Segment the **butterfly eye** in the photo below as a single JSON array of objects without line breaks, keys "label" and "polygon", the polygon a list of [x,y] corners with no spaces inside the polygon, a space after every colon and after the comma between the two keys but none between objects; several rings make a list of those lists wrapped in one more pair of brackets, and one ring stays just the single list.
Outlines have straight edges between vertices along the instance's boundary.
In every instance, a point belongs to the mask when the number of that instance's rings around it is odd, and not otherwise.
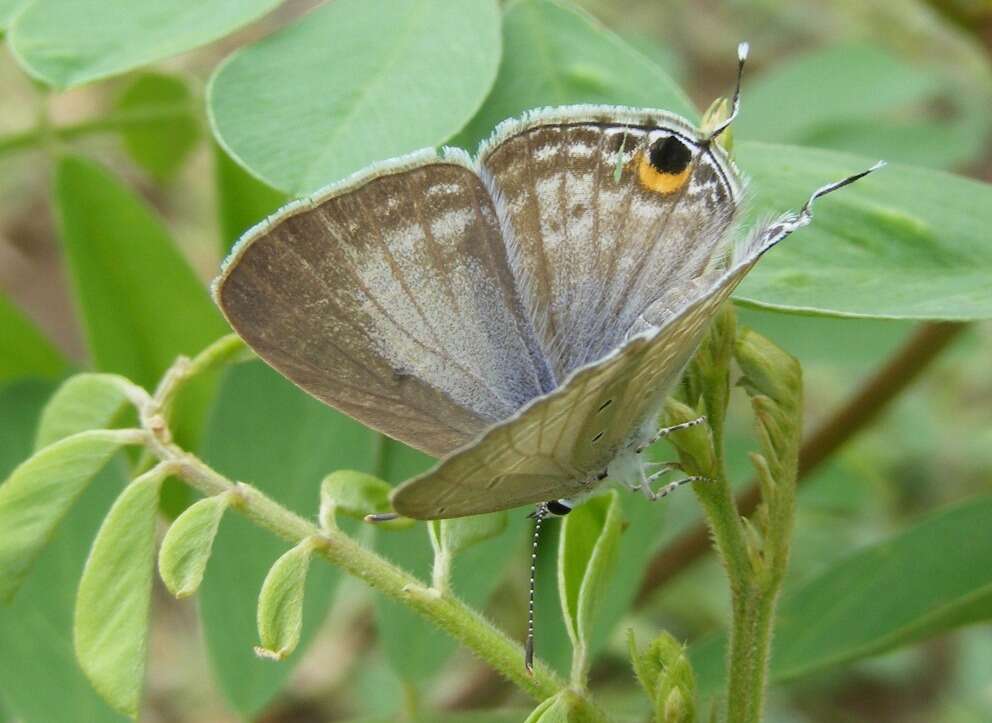
[{"label": "butterfly eye", "polygon": [[691,170],[692,152],[689,147],[673,134],[656,140],[641,157],[638,167],[638,179],[642,187],[654,193],[663,194],[674,193],[683,187],[688,179]]}]

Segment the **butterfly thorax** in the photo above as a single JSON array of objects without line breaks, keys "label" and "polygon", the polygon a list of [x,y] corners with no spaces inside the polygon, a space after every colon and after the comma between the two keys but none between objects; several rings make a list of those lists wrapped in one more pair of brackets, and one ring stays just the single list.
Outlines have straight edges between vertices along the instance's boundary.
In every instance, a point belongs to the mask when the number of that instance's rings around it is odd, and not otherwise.
[{"label": "butterfly thorax", "polygon": [[646,474],[646,466],[644,455],[638,452],[638,445],[632,445],[620,451],[617,455],[609,464],[606,471],[608,479],[625,486],[634,488],[639,487]]},{"label": "butterfly thorax", "polygon": [[600,472],[586,479],[579,481],[582,489],[580,493],[553,501],[563,509],[557,512],[549,507],[548,511],[557,515],[565,514],[593,494],[608,480],[629,489],[640,489],[647,479],[651,463],[646,460],[643,451],[655,437],[655,424],[644,424],[615,455]]}]

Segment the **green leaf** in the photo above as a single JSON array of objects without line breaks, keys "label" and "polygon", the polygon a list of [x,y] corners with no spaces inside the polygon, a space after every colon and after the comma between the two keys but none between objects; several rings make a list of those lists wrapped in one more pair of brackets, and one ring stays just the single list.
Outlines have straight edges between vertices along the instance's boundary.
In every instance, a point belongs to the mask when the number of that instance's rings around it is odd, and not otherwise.
[{"label": "green leaf", "polygon": [[302,628],[305,585],[313,550],[321,542],[313,537],[304,540],[280,557],[269,570],[258,598],[257,620],[260,645],[255,647],[255,651],[260,657],[282,661],[295,650],[299,642]]},{"label": "green leaf", "polygon": [[91,373],[81,373],[70,378],[61,385],[45,406],[38,428],[34,449],[40,449],[79,432],[110,427],[127,404],[133,384],[123,377],[118,375]]},{"label": "green leaf", "polygon": [[121,493],[101,525],[84,568],[77,595],[74,626],[74,642],[78,662],[95,688],[113,708],[134,718],[138,715],[146,660],[155,537],[155,525],[159,494],[166,471],[158,466],[136,479]]},{"label": "green leaf", "polygon": [[[225,374],[203,438],[202,457],[220,473],[256,486],[272,498],[300,514],[311,518],[317,508],[321,478],[336,468],[371,469],[373,456],[372,433],[308,396],[259,361],[230,368]],[[219,688],[242,717],[251,718],[277,694],[315,634],[327,610],[338,572],[327,564],[316,565],[309,575],[301,642],[294,654],[280,666],[258,659],[251,651],[258,638],[254,601],[271,564],[285,551],[283,542],[240,517],[231,514],[215,537],[210,567],[199,590],[199,608],[211,667]]]},{"label": "green leaf", "polygon": [[352,470],[338,470],[325,477],[321,485],[321,520],[331,519],[336,511],[360,520],[370,514],[389,512],[391,508],[389,494],[392,488],[388,483],[372,475]]},{"label": "green leaf", "polygon": [[[992,271],[992,246],[988,242],[988,230],[992,225],[992,186],[942,172],[892,164],[871,176],[818,202],[813,223],[790,237],[764,257],[742,284],[736,299],[750,304],[789,312],[900,319],[974,320],[992,317],[992,299],[987,282]],[[752,177],[756,212],[764,214],[799,208],[813,189],[867,167],[876,160],[827,151],[740,141],[734,146],[739,166]]]},{"label": "green leaf", "polygon": [[193,95],[185,81],[178,77],[159,73],[143,73],[136,76],[123,91],[116,104],[116,110],[121,117],[128,119],[121,131],[125,147],[135,162],[160,182],[168,180],[179,170],[197,144],[201,131],[195,108]]},{"label": "green leaf", "polygon": [[681,652],[681,646],[665,632],[657,638],[643,651],[638,650],[636,640],[633,629],[628,628],[627,633],[628,653],[637,678],[648,697],[654,700],[656,696],[658,681],[664,670]]},{"label": "green leaf", "polygon": [[55,380],[67,371],[69,365],[61,354],[34,325],[4,294],[0,293],[0,328],[4,329],[0,337],[0,382],[20,377],[31,376]]},{"label": "green leaf", "polygon": [[296,23],[234,54],[216,71],[208,89],[208,108],[214,133],[230,155],[257,176],[280,189],[300,196],[362,168],[372,162],[443,142],[460,129],[479,108],[496,75],[500,54],[498,6],[494,0],[336,0],[313,11]]},{"label": "green leaf", "polygon": [[468,517],[435,521],[439,530],[437,537],[441,547],[450,555],[455,555],[479,543],[502,534],[507,526],[507,515],[506,511]]},{"label": "green leaf", "polygon": [[57,526],[93,477],[123,445],[140,443],[140,433],[130,430],[99,430],[80,433],[62,440],[38,452],[19,465],[0,487],[0,527],[3,531],[0,541],[0,601],[9,600],[14,594],[43,548],[51,538]]},{"label": "green leaf", "polygon": [[427,529],[434,553],[432,580],[432,587],[443,593],[450,593],[451,572],[456,555],[484,541],[498,536],[507,528],[507,511],[505,511],[454,519],[428,521]]},{"label": "green leaf", "polygon": [[9,26],[15,14],[26,4],[28,0],[0,0],[0,33]]},{"label": "green leaf", "polygon": [[591,636],[595,608],[603,592],[614,558],[621,529],[621,513],[617,491],[612,489],[609,493],[595,497],[578,506],[564,519],[559,544],[559,591],[566,628],[573,645],[573,683],[583,683],[588,667],[588,642]]},{"label": "green leaf", "polygon": [[13,53],[27,72],[40,81],[59,88],[66,88],[114,75],[182,53],[215,40],[260,17],[278,4],[278,0],[178,0],[131,3],[126,0],[85,0],[69,3],[58,0],[34,0],[14,19],[9,40]]},{"label": "green leaf", "polygon": [[169,591],[177,598],[189,597],[196,592],[202,580],[217,531],[224,513],[231,501],[231,494],[225,493],[200,500],[189,507],[175,519],[163,539],[159,552],[158,563],[160,576]]},{"label": "green leaf", "polygon": [[147,388],[152,386],[179,354],[193,355],[227,330],[206,291],[157,218],[134,194],[106,171],[90,161],[70,156],[60,160],[56,169],[55,194],[69,266],[94,363],[99,370],[120,373]]},{"label": "green leaf", "polygon": [[657,65],[585,13],[566,3],[553,0],[521,0],[508,5],[503,22],[503,54],[496,83],[481,109],[451,144],[474,150],[480,141],[488,137],[497,123],[531,108],[581,103],[613,104],[667,109],[695,120],[697,115],[690,100],[672,79]]},{"label": "green leaf", "polygon": [[[34,572],[24,583],[13,602],[0,609],[0,694],[14,719],[27,723],[107,723],[127,720],[110,709],[96,693],[75,662],[71,640],[72,613],[77,583],[90,543],[105,512],[120,489],[123,465],[111,463],[95,478],[69,512],[34,565]],[[32,449],[35,426],[42,408],[53,390],[51,383],[26,379],[0,389],[0,477],[6,476]],[[40,694],[39,691],[58,691],[57,695]]]},{"label": "green leaf", "polygon": [[801,369],[797,360],[763,336],[748,328],[740,328],[734,346],[734,356],[744,375],[738,383],[746,388],[750,396],[762,395],[770,399],[785,410],[786,417],[796,412],[801,403],[802,387]]},{"label": "green leaf", "polygon": [[742,138],[783,143],[803,144],[812,131],[839,121],[876,119],[887,111],[900,109],[933,97],[940,90],[941,78],[930,69],[909,64],[877,45],[851,42],[835,44],[790,58],[745,83],[743,93],[744,102],[740,120],[735,123],[735,132]]},{"label": "green leaf", "polygon": [[541,703],[529,714],[524,723],[573,723],[573,708],[570,702],[570,691],[563,691]]},{"label": "green leaf", "polygon": [[[55,175],[55,196],[69,268],[92,362],[97,370],[122,374],[145,388],[152,388],[179,354],[193,355],[229,330],[202,284],[180,253],[157,217],[127,188],[99,166],[87,160],[70,156],[59,160]],[[187,384],[174,406],[172,427],[178,443],[187,448],[195,448],[216,379],[213,375],[206,375]]]},{"label": "green leaf", "polygon": [[933,64],[911,63],[876,45],[848,41],[788,58],[750,81],[745,77],[743,111],[734,129],[742,138],[811,146],[876,155],[893,161],[949,168],[966,162],[979,153],[988,130],[988,90],[967,77],[967,71],[951,78],[937,71]]},{"label": "green leaf", "polygon": [[[775,682],[801,677],[829,667],[912,644],[968,624],[989,620],[992,610],[992,497],[984,496],[942,509],[888,540],[857,552],[787,594],[780,603],[769,675]],[[689,650],[704,695],[720,690],[724,672],[723,657],[724,637],[720,636],[704,640]]]},{"label": "green leaf", "polygon": [[241,235],[281,206],[288,200],[286,195],[269,186],[248,173],[227,155],[217,143],[212,143],[218,208],[218,219],[222,252],[226,254]]},{"label": "green leaf", "polygon": [[696,720],[695,709],[695,676],[686,656],[684,647],[667,632],[662,632],[643,652],[637,649],[633,631],[628,628],[628,650],[637,677],[648,696],[654,703],[656,721],[663,723],[692,723]]},{"label": "green leaf", "polygon": [[[666,534],[665,522],[672,497],[660,504],[653,504],[638,495],[619,499],[623,524],[614,561],[610,569],[610,582],[601,593],[596,613],[596,623],[586,644],[587,657],[591,662],[606,647],[617,624],[628,615],[641,584],[646,566],[658,549]],[[563,520],[546,520],[542,527],[538,550],[537,571],[535,647],[537,655],[562,674],[568,674],[572,648],[561,610],[557,573],[557,553],[560,549],[560,527]]]}]

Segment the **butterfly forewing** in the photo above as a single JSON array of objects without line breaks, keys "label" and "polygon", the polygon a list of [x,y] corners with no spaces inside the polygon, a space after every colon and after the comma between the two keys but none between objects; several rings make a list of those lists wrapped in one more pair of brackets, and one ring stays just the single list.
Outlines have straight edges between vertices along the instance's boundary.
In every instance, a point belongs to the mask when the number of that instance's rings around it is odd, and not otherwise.
[{"label": "butterfly forewing", "polygon": [[513,281],[492,201],[467,157],[457,154],[437,158],[432,152],[373,169],[306,202],[294,205],[248,234],[233,254],[215,289],[216,299],[234,328],[261,357],[308,392],[366,424],[438,457],[474,438],[492,424],[513,414],[529,399],[551,390],[552,381]]}]

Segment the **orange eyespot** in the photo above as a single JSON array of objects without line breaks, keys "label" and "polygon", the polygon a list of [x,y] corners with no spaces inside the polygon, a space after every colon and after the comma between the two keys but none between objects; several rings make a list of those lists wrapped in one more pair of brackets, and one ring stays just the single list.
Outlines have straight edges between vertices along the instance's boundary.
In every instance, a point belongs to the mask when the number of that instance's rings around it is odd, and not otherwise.
[{"label": "orange eyespot", "polygon": [[682,188],[687,181],[691,173],[692,165],[689,161],[680,171],[672,173],[658,170],[652,162],[650,153],[642,153],[639,158],[637,167],[638,179],[643,188],[662,195],[674,193]]},{"label": "orange eyespot", "polygon": [[638,178],[642,186],[653,192],[661,194],[670,194],[682,188],[690,175],[692,163],[692,151],[674,134],[657,139],[641,156],[638,165]]}]

